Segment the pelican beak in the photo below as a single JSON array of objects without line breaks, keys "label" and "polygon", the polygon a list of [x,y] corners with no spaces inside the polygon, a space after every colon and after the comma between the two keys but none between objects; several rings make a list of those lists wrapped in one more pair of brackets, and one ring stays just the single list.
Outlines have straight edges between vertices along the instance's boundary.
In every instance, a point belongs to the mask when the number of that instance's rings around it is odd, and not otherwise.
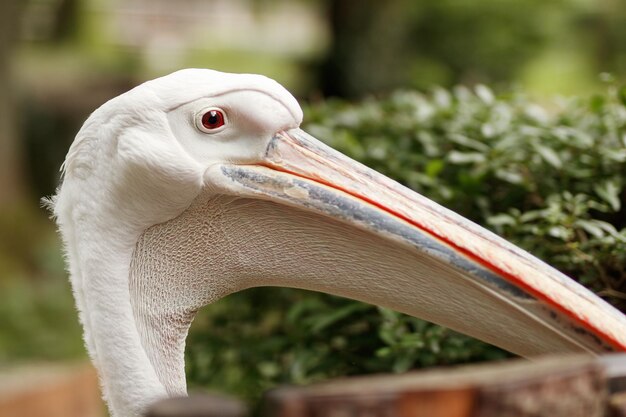
[{"label": "pelican beak", "polygon": [[[261,161],[253,165],[221,165],[222,187],[238,194],[270,201],[297,208],[336,221],[337,239],[344,238],[348,227],[355,231],[342,245],[361,244],[359,251],[368,253],[368,257],[352,261],[343,257],[332,265],[318,266],[319,273],[336,274],[336,285],[326,280],[324,285],[304,282],[296,286],[329,292],[383,305],[451,328],[497,345],[520,355],[529,356],[552,352],[600,352],[626,349],[626,320],[622,314],[580,285],[531,255],[470,221],[332,149],[300,129],[279,132],[272,138]],[[344,269],[342,263],[352,263],[351,269]]]}]

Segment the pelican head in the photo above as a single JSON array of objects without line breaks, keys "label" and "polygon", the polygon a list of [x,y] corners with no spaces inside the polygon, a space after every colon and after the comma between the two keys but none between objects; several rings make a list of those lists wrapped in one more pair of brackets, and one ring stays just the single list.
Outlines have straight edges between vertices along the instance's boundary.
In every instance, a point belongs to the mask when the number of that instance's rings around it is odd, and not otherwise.
[{"label": "pelican head", "polygon": [[169,396],[185,395],[184,354],[185,339],[196,310],[235,291],[258,286],[285,286],[321,291],[380,305],[435,322],[527,357],[552,352],[600,352],[626,349],[626,321],[623,315],[566,276],[484,229],[332,149],[299,129],[303,114],[295,98],[279,84],[263,76],[225,73],[202,69],[186,69],[143,84],[103,105],[89,117],[71,146],[64,165],[64,180],[52,202],[65,247],[71,280],[88,351],[100,375],[104,396],[114,417],[140,416],[153,401]]}]

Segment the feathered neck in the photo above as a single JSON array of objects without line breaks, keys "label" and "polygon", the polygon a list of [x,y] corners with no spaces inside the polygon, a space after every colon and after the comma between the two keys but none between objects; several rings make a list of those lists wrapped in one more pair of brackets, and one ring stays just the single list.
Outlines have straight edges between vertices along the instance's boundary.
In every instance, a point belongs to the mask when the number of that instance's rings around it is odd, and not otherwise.
[{"label": "feathered neck", "polygon": [[[141,235],[147,228],[175,217],[185,209],[203,187],[202,171],[179,151],[177,142],[170,137],[167,122],[155,115],[145,115],[154,119],[155,132],[145,132],[133,127],[132,116],[117,117],[108,113],[104,111],[94,113],[80,131],[66,159],[64,180],[52,202],[59,229],[63,239],[70,277],[88,351],[99,373],[104,396],[114,417],[140,416],[150,403],[167,395],[167,389],[144,347],[130,293],[129,275],[134,250]],[[161,151],[172,155],[170,166],[161,167],[152,160],[153,154],[143,151],[146,147],[140,144],[148,140]],[[181,385],[173,388],[179,394],[185,391],[183,376]]]}]

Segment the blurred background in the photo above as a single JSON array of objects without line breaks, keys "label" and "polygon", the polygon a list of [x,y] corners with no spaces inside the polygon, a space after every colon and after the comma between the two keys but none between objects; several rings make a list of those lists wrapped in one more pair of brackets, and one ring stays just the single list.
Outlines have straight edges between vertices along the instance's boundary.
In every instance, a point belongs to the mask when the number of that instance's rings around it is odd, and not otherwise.
[{"label": "blurred background", "polygon": [[[477,91],[483,98],[515,91],[550,109],[554,97],[604,97],[608,84],[620,85],[626,75],[626,4],[621,0],[422,0],[176,0],[0,0],[0,375],[30,363],[69,362],[86,359],[57,235],[39,199],[52,194],[59,181],[59,168],[70,144],[85,118],[103,102],[146,80],[186,67],[206,67],[224,71],[262,73],[284,84],[306,106],[305,115],[315,121],[335,115],[338,103],[346,106],[372,97],[385,99],[399,89],[440,93],[456,86],[491,86]],[[254,400],[260,391],[281,382],[308,382],[335,375],[379,371],[399,371],[422,366],[506,357],[499,350],[456,335],[447,335],[448,357],[436,348],[422,349],[425,343],[439,343],[446,331],[419,321],[407,322],[392,313],[353,303],[287,290],[265,289],[246,292],[207,309],[194,326],[188,354],[190,383],[197,387],[221,386],[239,396]],[[616,213],[621,213],[623,167],[616,170],[604,193]],[[354,347],[347,356],[320,362],[348,344]],[[309,335],[298,334],[298,326],[282,326],[287,321],[308,323]],[[248,344],[245,351],[238,348],[239,341],[263,337],[266,343]],[[430,164],[430,177],[437,177],[440,167]],[[358,157],[358,146],[341,149]],[[494,222],[491,227],[503,232],[503,223]],[[276,298],[286,303],[276,310]],[[543,148],[544,158],[556,160]],[[403,178],[408,166],[395,177]]]}]

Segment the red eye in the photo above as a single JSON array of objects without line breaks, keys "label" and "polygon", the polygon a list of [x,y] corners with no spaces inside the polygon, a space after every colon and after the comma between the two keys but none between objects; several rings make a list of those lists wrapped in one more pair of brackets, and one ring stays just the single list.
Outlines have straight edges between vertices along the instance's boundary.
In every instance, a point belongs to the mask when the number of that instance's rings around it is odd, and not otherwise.
[{"label": "red eye", "polygon": [[205,129],[209,130],[213,130],[219,128],[225,124],[224,116],[222,112],[218,110],[210,110],[205,113],[202,117],[202,125]]}]

